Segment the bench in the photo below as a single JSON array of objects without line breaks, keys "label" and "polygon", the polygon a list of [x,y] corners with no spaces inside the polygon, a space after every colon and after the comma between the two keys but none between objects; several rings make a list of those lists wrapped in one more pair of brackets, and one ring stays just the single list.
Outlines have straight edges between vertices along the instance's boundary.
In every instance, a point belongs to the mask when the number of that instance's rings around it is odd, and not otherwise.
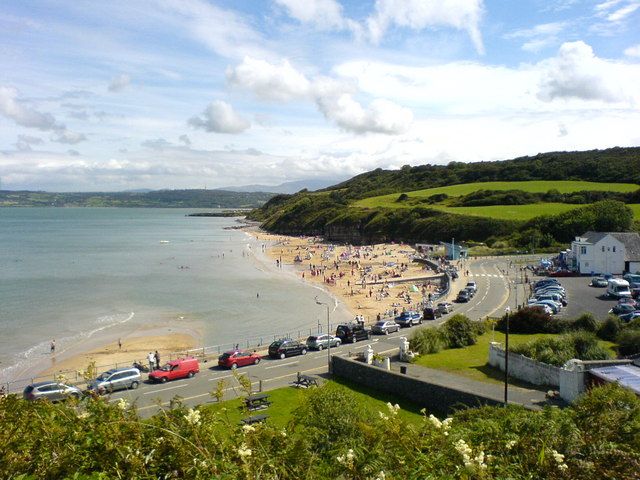
[{"label": "bench", "polygon": [[268,394],[256,394],[248,396],[244,399],[247,410],[252,411],[265,409],[269,407],[271,403],[268,399]]},{"label": "bench", "polygon": [[241,420],[241,424],[246,425],[250,425],[252,424],[264,422],[268,417],[268,415],[264,414],[260,414],[262,415],[258,415],[247,417]]},{"label": "bench", "polygon": [[301,388],[308,388],[312,386],[318,386],[318,381],[316,377],[314,377],[306,375],[298,375],[297,379],[294,382],[294,386]]}]

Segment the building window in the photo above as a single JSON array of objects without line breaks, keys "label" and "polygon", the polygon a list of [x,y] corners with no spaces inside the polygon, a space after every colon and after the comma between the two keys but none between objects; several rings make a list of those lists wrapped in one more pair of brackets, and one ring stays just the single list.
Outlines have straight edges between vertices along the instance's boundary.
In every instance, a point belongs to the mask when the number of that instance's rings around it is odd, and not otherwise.
[{"label": "building window", "polygon": [[616,252],[616,246],[613,246],[612,249],[613,252]]},{"label": "building window", "polygon": [[583,255],[587,254],[586,253],[586,246],[581,246],[580,249],[580,253]]},{"label": "building window", "polygon": [[602,248],[602,252],[605,252],[605,247],[603,244]]}]

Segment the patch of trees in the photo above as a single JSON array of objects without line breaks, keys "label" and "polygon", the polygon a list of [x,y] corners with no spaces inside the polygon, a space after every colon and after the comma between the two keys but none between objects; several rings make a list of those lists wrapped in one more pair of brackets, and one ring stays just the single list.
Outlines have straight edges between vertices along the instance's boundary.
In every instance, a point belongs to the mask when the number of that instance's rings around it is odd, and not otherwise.
[{"label": "patch of trees", "polygon": [[450,202],[450,206],[459,207],[463,207],[501,205],[524,205],[538,203],[548,203],[589,204],[605,200],[616,200],[625,203],[635,203],[640,200],[640,191],[627,193],[608,191],[583,191],[568,193],[561,193],[557,190],[552,189],[546,192],[528,192],[520,190],[479,190],[463,196],[458,197]]}]

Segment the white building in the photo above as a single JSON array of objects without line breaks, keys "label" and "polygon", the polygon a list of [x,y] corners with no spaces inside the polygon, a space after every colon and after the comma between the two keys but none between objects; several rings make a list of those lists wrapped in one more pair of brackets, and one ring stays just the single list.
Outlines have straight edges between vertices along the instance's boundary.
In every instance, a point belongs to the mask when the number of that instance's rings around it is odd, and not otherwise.
[{"label": "white building", "polygon": [[574,240],[571,245],[571,266],[581,274],[621,274],[625,272],[635,273],[640,271],[640,237],[639,233],[623,232],[587,232]]}]

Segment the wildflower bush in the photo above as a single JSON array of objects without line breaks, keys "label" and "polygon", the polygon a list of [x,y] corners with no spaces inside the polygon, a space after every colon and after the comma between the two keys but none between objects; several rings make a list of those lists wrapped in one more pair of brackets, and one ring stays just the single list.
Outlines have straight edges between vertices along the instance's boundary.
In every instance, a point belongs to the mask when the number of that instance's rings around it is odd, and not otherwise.
[{"label": "wildflower bush", "polygon": [[481,335],[487,331],[489,323],[484,321],[473,321],[464,315],[460,314],[456,314],[449,319],[440,326],[435,328],[423,328],[416,331],[410,340],[410,348],[414,351],[420,354],[425,354],[436,353],[442,349],[459,348],[475,344],[479,335]]},{"label": "wildflower bush", "polygon": [[175,401],[175,408],[162,411],[146,421],[138,418],[133,407],[125,403],[111,403],[99,398],[54,405],[47,402],[27,402],[13,395],[0,399],[0,478],[38,479],[42,478],[213,479],[323,479],[338,478],[347,480],[464,479],[555,479],[637,478],[640,470],[640,401],[633,393],[615,385],[597,388],[580,399],[575,406],[563,409],[549,407],[543,411],[530,411],[516,406],[475,408],[459,411],[449,418],[438,418],[424,411],[420,421],[408,421],[399,414],[400,407],[389,402],[381,411],[373,412],[360,408],[352,393],[337,389],[330,384],[304,392],[305,400],[284,429],[268,424],[241,426],[230,422],[223,411],[205,407],[187,408]]},{"label": "wildflower bush", "polygon": [[608,350],[598,344],[598,339],[593,333],[585,331],[576,331],[551,338],[543,338],[513,347],[509,350],[550,365],[561,366],[570,359],[591,360],[602,360],[612,357]]}]

